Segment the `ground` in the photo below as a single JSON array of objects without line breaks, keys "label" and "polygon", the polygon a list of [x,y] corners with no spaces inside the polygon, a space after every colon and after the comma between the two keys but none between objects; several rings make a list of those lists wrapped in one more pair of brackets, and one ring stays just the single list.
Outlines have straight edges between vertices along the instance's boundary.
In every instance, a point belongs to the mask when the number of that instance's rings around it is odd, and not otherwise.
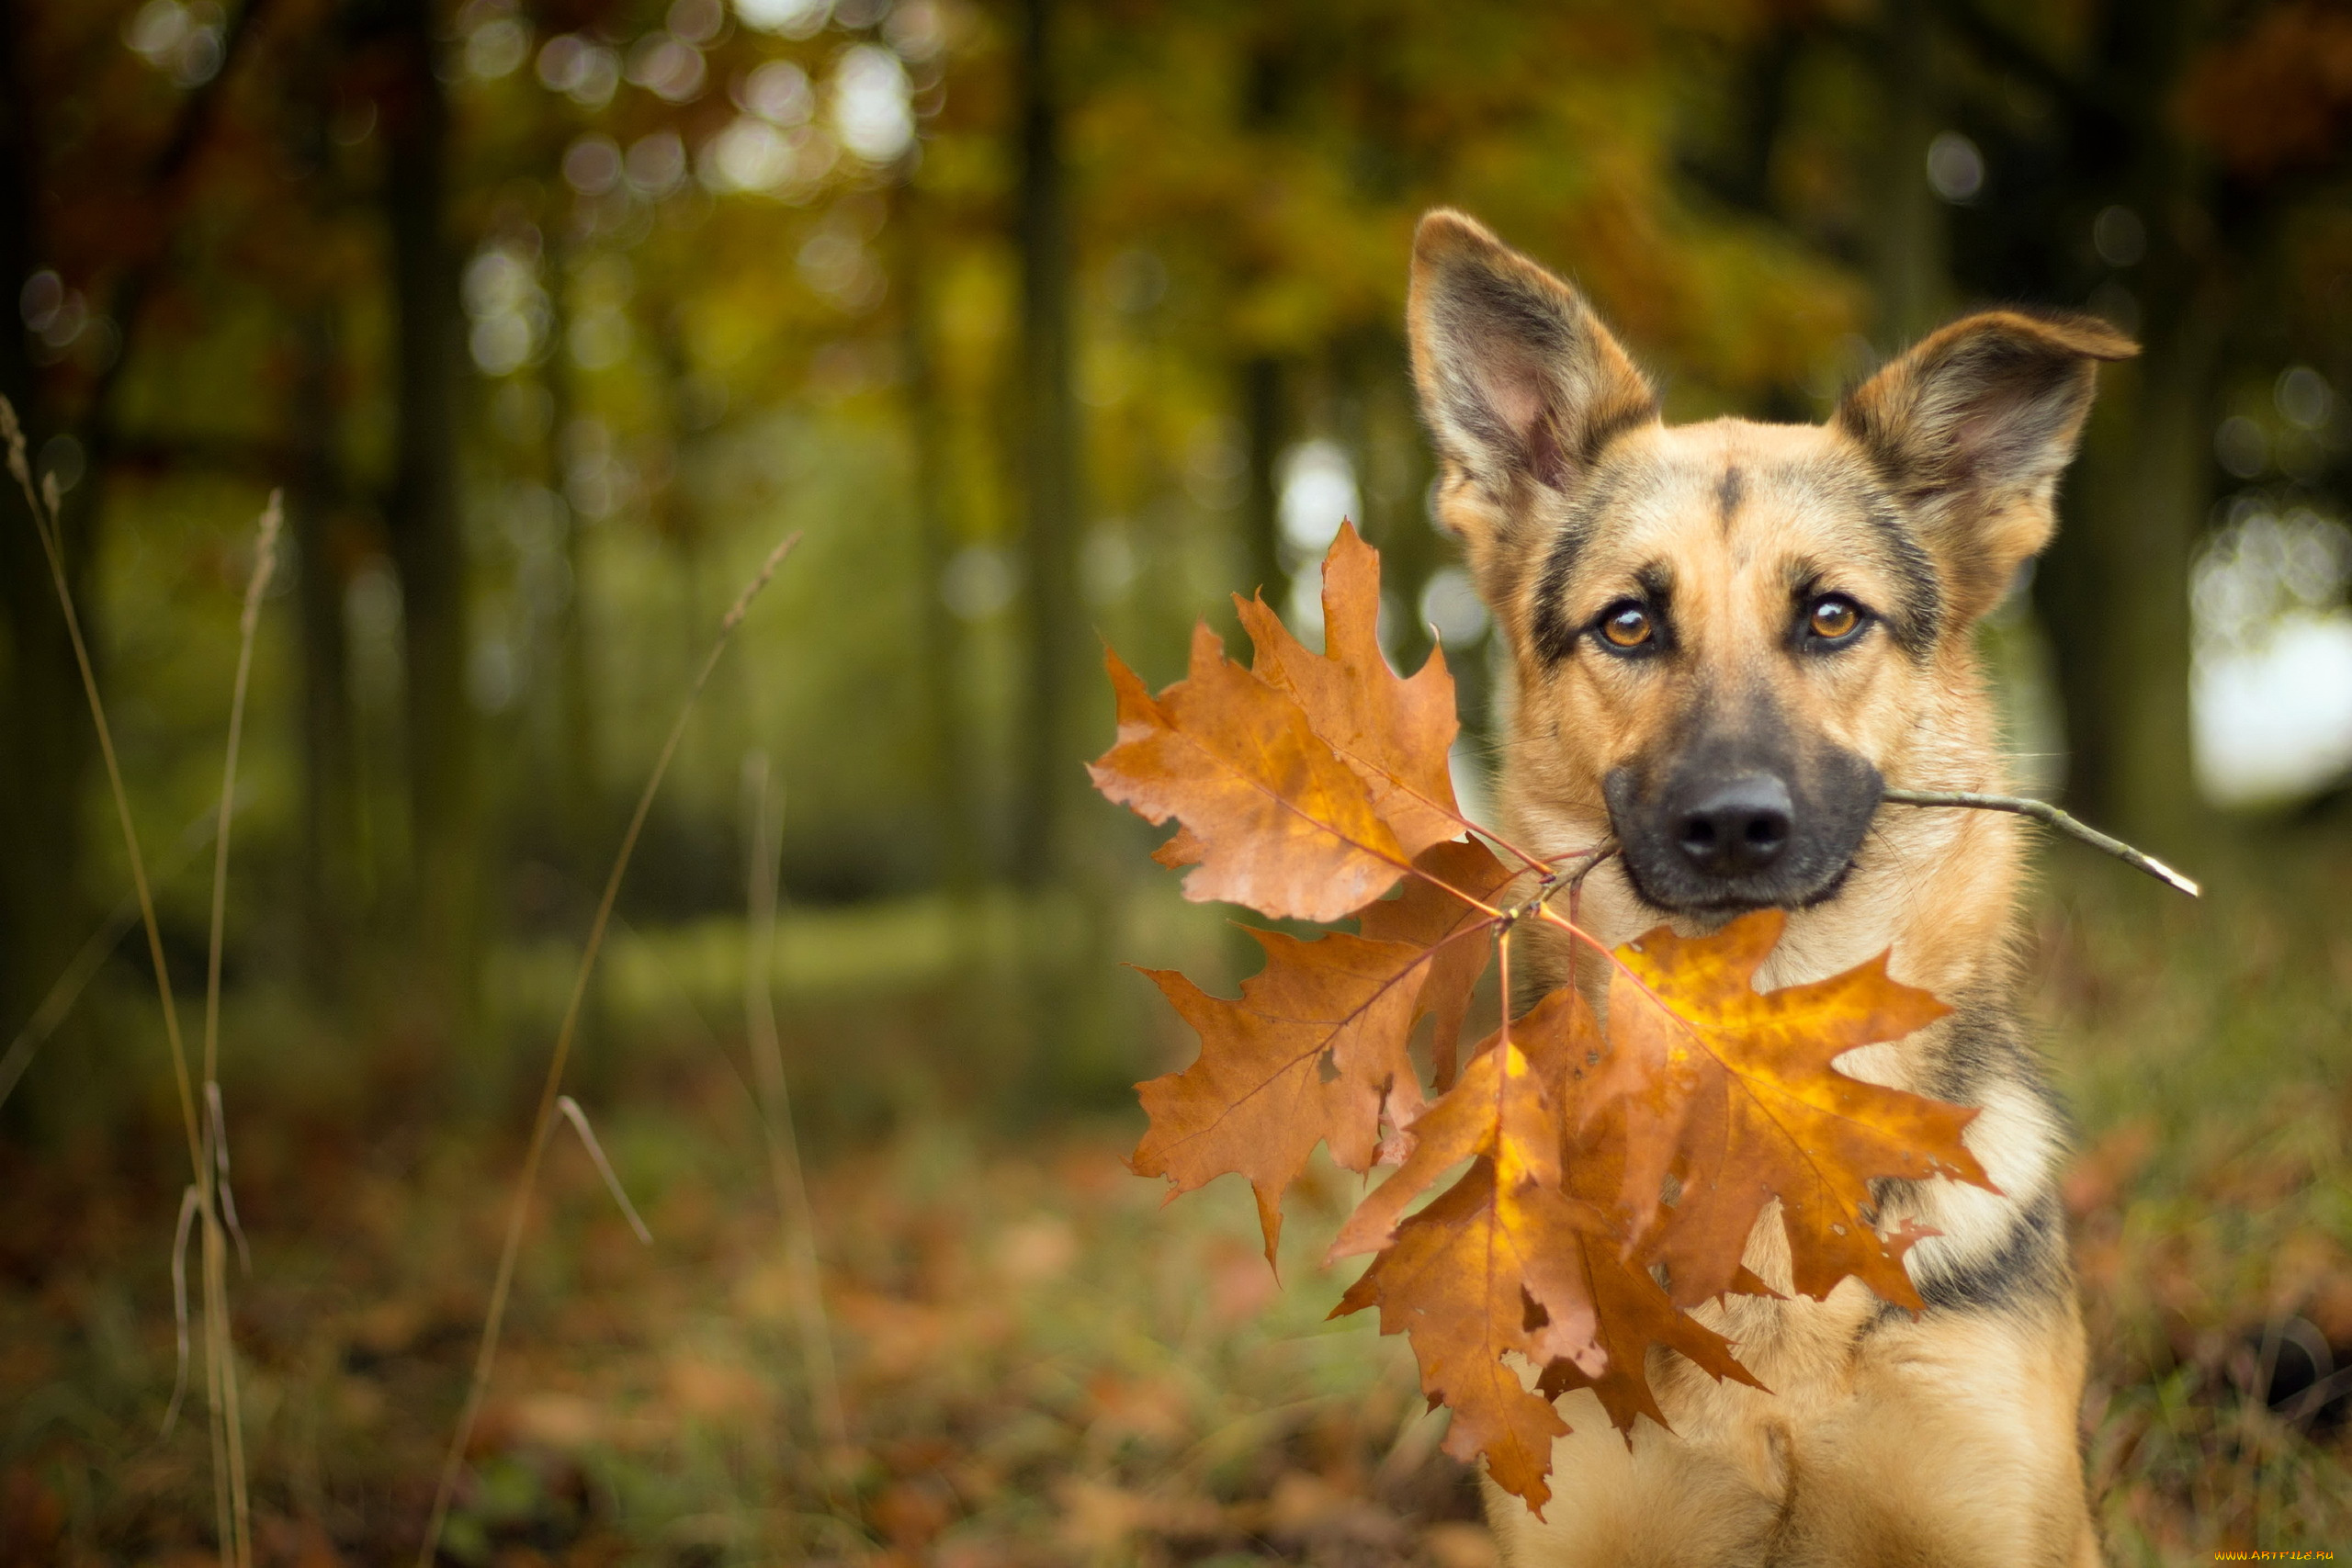
[{"label": "ground", "polygon": [[[530,1224],[506,1333],[443,1552],[455,1562],[1297,1563],[1468,1568],[1493,1561],[1466,1472],[1438,1451],[1443,1418],[1424,1414],[1406,1350],[1363,1318],[1324,1320],[1354,1265],[1317,1267],[1353,1179],[1320,1169],[1293,1208],[1278,1281],[1261,1255],[1247,1193],[1226,1183],[1172,1203],[1122,1166],[1131,1118],[956,1115],[952,1093],[819,1139],[812,1158],[825,1315],[849,1440],[826,1443],[765,1151],[735,1048],[707,1028],[600,1080],[599,1129],[654,1238],[639,1244],[569,1133],[554,1145]],[[2298,1395],[2352,1359],[2352,923],[2322,917],[2352,865],[2332,835],[2229,874],[2203,909],[2059,850],[2033,933],[2031,995],[2086,1137],[2067,1188],[2095,1349],[2085,1450],[2114,1562],[2207,1562],[2219,1548],[2352,1549],[2347,1398]],[[330,1111],[260,1082],[237,1087],[236,1187],[253,1268],[234,1280],[259,1560],[287,1565],[413,1561],[481,1323],[519,1155],[514,1112],[402,1111],[413,1087],[394,1073]],[[186,1413],[160,1437],[175,1360],[167,1245],[181,1181],[171,1120],[149,1112],[77,1137],[0,1147],[0,1563],[210,1562],[213,1497],[199,1367]],[[791,1019],[795,1078],[805,1080],[866,1012]],[[449,1122],[506,1130],[450,1136]]]}]

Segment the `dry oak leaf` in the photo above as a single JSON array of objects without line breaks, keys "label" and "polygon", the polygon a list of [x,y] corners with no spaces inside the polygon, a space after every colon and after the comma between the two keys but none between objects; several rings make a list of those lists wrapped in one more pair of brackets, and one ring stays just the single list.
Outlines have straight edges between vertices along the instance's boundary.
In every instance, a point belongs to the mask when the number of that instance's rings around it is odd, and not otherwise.
[{"label": "dry oak leaf", "polygon": [[[1645,1267],[1625,1260],[1621,1235],[1578,1235],[1574,1255],[1560,1265],[1578,1276],[1580,1291],[1592,1304],[1596,1340],[1604,1356],[1597,1371],[1587,1362],[1563,1358],[1546,1364],[1538,1389],[1551,1398],[1578,1388],[1591,1388],[1611,1421],[1630,1443],[1636,1416],[1645,1416],[1663,1428],[1671,1429],[1648,1380],[1649,1351],[1655,1347],[1677,1352],[1718,1380],[1729,1379],[1763,1390],[1764,1385],[1733,1356],[1732,1342],[1679,1309]],[[1622,1190],[1625,1154],[1622,1117],[1606,1117],[1564,1157],[1564,1189],[1570,1197],[1607,1210]],[[1743,1269],[1741,1284],[1753,1293],[1770,1293]]]},{"label": "dry oak leaf", "polygon": [[1151,858],[1157,863],[1170,869],[1180,869],[1199,863],[1203,851],[1200,841],[1190,830],[1180,823],[1177,832],[1154,850]]},{"label": "dry oak leaf", "polygon": [[[1623,1246],[1602,1209],[1562,1191],[1560,1081],[1520,1043],[1524,1038],[1553,1061],[1599,1046],[1599,1032],[1580,995],[1562,989],[1480,1047],[1454,1086],[1411,1124],[1414,1150],[1397,1172],[1360,1206],[1330,1249],[1333,1258],[1385,1248],[1344,1297],[1334,1316],[1378,1303],[1383,1333],[1407,1332],[1421,1368],[1424,1391],[1454,1410],[1448,1448],[1465,1461],[1483,1451],[1494,1479],[1541,1512],[1551,1438],[1566,1430],[1500,1358],[1514,1351],[1536,1367],[1561,1360],[1596,1377],[1606,1369],[1584,1257],[1594,1250],[1614,1261]],[[1399,1221],[1404,1207],[1464,1158],[1475,1162],[1458,1184],[1412,1218]]]},{"label": "dry oak leaf", "polygon": [[1376,634],[1381,604],[1379,554],[1344,522],[1322,564],[1326,652],[1318,657],[1297,641],[1262,598],[1234,601],[1254,648],[1253,673],[1299,704],[1314,731],[1369,785],[1375,807],[1410,855],[1458,836],[1468,828],[1457,807],[1451,778],[1450,750],[1459,728],[1454,687],[1439,648],[1412,678],[1398,677],[1389,667]]},{"label": "dry oak leaf", "polygon": [[[1204,624],[1195,628],[1188,676],[1154,697],[1114,653],[1105,657],[1118,707],[1117,742],[1089,768],[1098,790],[1158,824],[1175,815],[1195,841],[1198,863],[1183,883],[1188,899],[1240,903],[1272,917],[1326,921],[1352,913],[1392,887],[1411,859],[1375,809],[1366,784],[1315,734],[1299,705],[1226,658],[1219,641]],[[1165,850],[1190,854],[1182,835]]]},{"label": "dry oak leaf", "polygon": [[1423,950],[1337,932],[1309,942],[1276,931],[1252,931],[1267,953],[1267,967],[1244,981],[1238,1001],[1211,996],[1173,971],[1145,971],[1202,1039],[1201,1056],[1188,1067],[1137,1086],[1151,1123],[1128,1163],[1139,1175],[1166,1177],[1178,1193],[1227,1173],[1242,1174],[1254,1190],[1270,1264],[1280,1235],[1282,1192],[1299,1177],[1317,1142],[1328,1142],[1335,1160],[1351,1170],[1366,1171],[1376,1156],[1383,1102],[1402,1121],[1419,1111],[1419,1089],[1407,1048]]},{"label": "dry oak leaf", "polygon": [[[1630,1439],[1637,1415],[1670,1429],[1647,1379],[1652,1347],[1676,1351],[1719,1381],[1728,1378],[1760,1389],[1764,1386],[1732,1353],[1732,1343],[1679,1308],[1644,1266],[1626,1261],[1622,1231],[1596,1228],[1577,1234],[1566,1255],[1547,1265],[1555,1278],[1566,1276],[1555,1288],[1589,1303],[1598,1356],[1556,1356],[1547,1363],[1538,1388],[1550,1398],[1577,1388],[1592,1388],[1613,1425]],[[1589,1069],[1605,1056],[1600,1029],[1581,992],[1569,986],[1555,992],[1513,1028],[1545,1082],[1558,1085],[1563,1101],[1572,1101],[1583,1092]],[[1623,1115],[1610,1110],[1573,1135],[1562,1123],[1561,1186],[1568,1200],[1608,1214],[1623,1190],[1626,1153]],[[1743,1268],[1733,1289],[1750,1293],[1772,1293]]]},{"label": "dry oak leaf", "polygon": [[1522,1497],[1539,1517],[1550,1495],[1546,1483],[1552,1442],[1569,1429],[1545,1396],[1529,1390],[1502,1358],[1510,1351],[1530,1355],[1529,1307],[1521,1270],[1531,1249],[1558,1248],[1575,1228],[1564,1220],[1551,1235],[1510,1222],[1494,1160],[1481,1155],[1459,1181],[1398,1226],[1395,1242],[1377,1255],[1331,1314],[1335,1317],[1377,1304],[1382,1334],[1408,1333],[1419,1366],[1422,1388],[1433,1407],[1442,1403],[1453,1413],[1443,1447],[1465,1463],[1483,1454],[1497,1483]]},{"label": "dry oak leaf", "polygon": [[[1767,909],[1740,917],[1709,938],[1685,939],[1662,927],[1619,949],[1609,992],[1611,1049],[1590,1078],[1587,1116],[1622,1106],[1627,1159],[1622,1197],[1642,1242],[1638,1261],[1666,1264],[1672,1300],[1689,1307],[1736,1288],[1747,1239],[1766,1204],[1778,1198],[1797,1292],[1819,1299],[1851,1274],[1886,1301],[1917,1311],[1923,1303],[1903,1266],[1903,1254],[1928,1233],[1910,1225],[1883,1237],[1869,1184],[1873,1179],[1948,1176],[1996,1190],[1961,1135],[1976,1111],[1860,1080],[1834,1070],[1835,1057],[1863,1045],[1899,1039],[1950,1012],[1928,993],[1891,980],[1884,954],[1825,980],[1758,994],[1751,979],[1780,937],[1786,916]],[[1680,1182],[1670,1208],[1659,1202],[1668,1176]]]},{"label": "dry oak leaf", "polygon": [[1457,892],[1492,908],[1519,874],[1505,866],[1481,840],[1472,840],[1435,843],[1417,856],[1414,868],[1422,874],[1407,879],[1398,897],[1370,904],[1360,914],[1360,929],[1369,938],[1415,943],[1433,950],[1417,999],[1415,1018],[1434,1012],[1436,1021],[1431,1050],[1434,1084],[1442,1091],[1453,1082],[1461,1032],[1475,987],[1491,959],[1491,942],[1471,933],[1492,922],[1491,915],[1457,896]]}]

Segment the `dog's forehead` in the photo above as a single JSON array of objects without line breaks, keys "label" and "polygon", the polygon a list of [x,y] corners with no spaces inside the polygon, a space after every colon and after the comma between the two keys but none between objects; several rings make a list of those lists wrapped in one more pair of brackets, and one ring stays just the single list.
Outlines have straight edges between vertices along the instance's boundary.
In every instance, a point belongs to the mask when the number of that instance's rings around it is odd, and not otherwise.
[{"label": "dog's forehead", "polygon": [[1689,426],[1654,426],[1618,442],[1605,457],[1578,518],[1588,546],[1610,555],[1661,547],[1679,538],[1736,547],[1744,556],[1762,547],[1821,549],[1848,529],[1864,529],[1880,498],[1867,462],[1836,433],[1822,426],[1765,424],[1728,418]]},{"label": "dog's forehead", "polygon": [[1536,651],[1548,662],[1564,658],[1574,644],[1577,621],[1631,586],[1658,581],[1741,582],[1785,594],[1797,578],[1828,578],[1837,588],[1864,592],[1905,648],[1923,655],[1940,623],[1941,593],[1936,569],[1864,454],[1834,428],[1724,420],[1685,426],[1652,425],[1623,434],[1601,453],[1588,481],[1562,502],[1540,541],[1527,601]]}]

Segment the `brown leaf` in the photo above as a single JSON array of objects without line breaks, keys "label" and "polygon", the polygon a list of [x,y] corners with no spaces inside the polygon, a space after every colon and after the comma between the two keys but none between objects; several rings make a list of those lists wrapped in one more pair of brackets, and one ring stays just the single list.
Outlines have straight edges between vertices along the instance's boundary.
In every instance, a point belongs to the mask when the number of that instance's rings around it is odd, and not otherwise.
[{"label": "brown leaf", "polygon": [[1200,863],[1203,853],[1201,842],[1189,829],[1180,824],[1178,831],[1156,849],[1151,857],[1157,863],[1170,869],[1178,869]]},{"label": "brown leaf", "polygon": [[[1562,1358],[1547,1363],[1539,1387],[1552,1398],[1576,1388],[1592,1388],[1612,1422],[1630,1440],[1635,1417],[1642,1415],[1670,1430],[1646,1377],[1649,1349],[1658,1347],[1677,1351],[1719,1380],[1729,1378],[1759,1389],[1764,1386],[1733,1357],[1731,1343],[1681,1311],[1643,1266],[1624,1260],[1622,1236],[1612,1233],[1578,1235],[1573,1253],[1558,1265],[1577,1276],[1577,1288],[1592,1303],[1597,1345],[1604,1355],[1581,1361]],[[1622,1191],[1625,1161],[1623,1118],[1611,1115],[1569,1152],[1564,1163],[1566,1191],[1599,1208],[1608,1208]],[[1763,1293],[1761,1285],[1743,1269],[1741,1274]]]},{"label": "brown leaf", "polygon": [[1527,1188],[1516,1202],[1504,1197],[1493,1161],[1481,1156],[1459,1182],[1399,1226],[1395,1242],[1377,1256],[1333,1311],[1334,1317],[1377,1304],[1383,1334],[1404,1332],[1411,1338],[1426,1395],[1453,1410],[1445,1450],[1467,1463],[1482,1453],[1497,1483],[1524,1498],[1539,1516],[1550,1495],[1546,1483],[1552,1441],[1569,1431],[1546,1397],[1529,1391],[1501,1358],[1508,1352],[1528,1353],[1532,1344],[1522,1282],[1529,1252],[1559,1247],[1576,1234],[1578,1218],[1555,1191]]},{"label": "brown leaf", "polygon": [[1415,866],[1427,876],[1408,878],[1398,897],[1375,902],[1361,911],[1360,925],[1365,937],[1416,943],[1434,950],[1417,1000],[1415,1019],[1434,1012],[1436,1021],[1431,1051],[1434,1083],[1441,1091],[1450,1086],[1455,1075],[1461,1031],[1477,982],[1489,963],[1491,942],[1486,936],[1471,934],[1492,922],[1486,913],[1446,890],[1452,888],[1492,906],[1519,874],[1506,867],[1482,842],[1474,840],[1435,843],[1416,858]]},{"label": "brown leaf", "polygon": [[[1565,990],[1547,995],[1528,1016],[1513,1022],[1507,1050],[1500,1031],[1483,1043],[1455,1085],[1410,1123],[1413,1149],[1400,1168],[1361,1203],[1333,1243],[1329,1256],[1335,1260],[1387,1246],[1406,1207],[1449,1168],[1479,1155],[1495,1160],[1510,1193],[1523,1185],[1560,1186],[1560,1117],[1556,1094],[1546,1092],[1543,1072],[1528,1049],[1528,1040],[1546,1042],[1582,1024],[1596,1044],[1599,1033],[1577,993]],[[1567,1046],[1542,1046],[1545,1055],[1564,1056]],[[1606,1228],[1597,1210],[1594,1227]]]},{"label": "brown leaf", "polygon": [[[1845,1076],[1829,1064],[1845,1051],[1903,1037],[1950,1011],[1928,993],[1890,980],[1883,955],[1829,979],[1758,994],[1751,978],[1779,938],[1786,917],[1770,909],[1740,917],[1712,936],[1687,940],[1662,927],[1621,948],[1610,987],[1611,1050],[1599,1072],[1587,1110],[1621,1100],[1626,1121],[1624,1200],[1645,1241],[1644,1258],[1667,1264],[1673,1300],[1687,1307],[1733,1288],[1748,1235],[1767,1201],[1779,1198],[1798,1292],[1822,1299],[1847,1275],[1858,1276],[1884,1300],[1917,1310],[1923,1304],[1902,1265],[1902,1254],[1926,1233],[1908,1226],[1882,1237],[1868,1183],[1874,1179],[1949,1176],[1990,1188],[1990,1180],[1960,1135],[1976,1111]],[[1667,1176],[1679,1176],[1681,1190],[1669,1209],[1658,1202]]]},{"label": "brown leaf", "polygon": [[1215,635],[1204,624],[1194,631],[1189,676],[1154,697],[1114,654],[1106,658],[1117,701],[1118,739],[1090,770],[1099,790],[1156,823],[1176,815],[1196,840],[1199,864],[1184,881],[1187,898],[1238,902],[1272,917],[1329,921],[1351,913],[1392,886],[1411,859],[1374,808],[1366,785],[1313,731],[1296,703],[1226,659]]},{"label": "brown leaf", "polygon": [[[1383,1332],[1407,1332],[1421,1369],[1425,1391],[1455,1411],[1448,1448],[1464,1460],[1483,1451],[1496,1482],[1542,1508],[1550,1439],[1566,1428],[1529,1409],[1527,1391],[1499,1358],[1515,1351],[1537,1367],[1562,1359],[1594,1375],[1603,1371],[1589,1277],[1577,1264],[1589,1247],[1613,1262],[1623,1246],[1600,1208],[1562,1192],[1558,1092],[1519,1041],[1521,1034],[1548,1043],[1543,1054],[1559,1060],[1599,1036],[1580,996],[1556,991],[1472,1057],[1456,1085],[1413,1123],[1415,1148],[1404,1166],[1361,1205],[1331,1248],[1333,1258],[1385,1247],[1341,1303],[1343,1313],[1378,1303]],[[1467,1158],[1474,1162],[1462,1180],[1419,1213],[1399,1223],[1402,1211],[1444,1172]]]},{"label": "brown leaf", "polygon": [[1181,1192],[1232,1171],[1252,1182],[1271,1263],[1281,1227],[1280,1201],[1318,1142],[1329,1142],[1335,1160],[1352,1170],[1367,1170],[1375,1156],[1383,1097],[1399,1082],[1412,1086],[1409,1104],[1418,1105],[1419,1090],[1406,1046],[1424,953],[1414,947],[1337,932],[1309,942],[1276,931],[1252,931],[1267,953],[1267,967],[1244,982],[1239,1001],[1210,997],[1176,972],[1146,971],[1202,1038],[1202,1055],[1191,1066],[1138,1087],[1151,1123],[1130,1162],[1138,1174],[1167,1177]]},{"label": "brown leaf", "polygon": [[1458,729],[1454,689],[1441,649],[1434,649],[1418,674],[1402,679],[1390,669],[1376,636],[1380,608],[1378,553],[1360,538],[1351,524],[1343,524],[1323,563],[1323,594],[1326,653],[1317,657],[1296,640],[1261,598],[1235,603],[1255,649],[1253,673],[1297,701],[1314,729],[1370,786],[1374,805],[1410,854],[1460,835],[1468,826],[1458,810],[1451,781],[1450,750]]},{"label": "brown leaf", "polygon": [[1578,1388],[1592,1388],[1614,1426],[1630,1438],[1636,1416],[1646,1416],[1663,1428],[1671,1429],[1657,1404],[1646,1375],[1647,1352],[1653,1346],[1675,1350],[1720,1381],[1727,1378],[1761,1390],[1766,1387],[1732,1354],[1732,1343],[1679,1309],[1645,1269],[1623,1262],[1611,1240],[1601,1236],[1579,1236],[1571,1268],[1580,1273],[1594,1304],[1601,1371],[1594,1376],[1581,1361],[1560,1358],[1546,1364],[1539,1387],[1550,1398]]}]

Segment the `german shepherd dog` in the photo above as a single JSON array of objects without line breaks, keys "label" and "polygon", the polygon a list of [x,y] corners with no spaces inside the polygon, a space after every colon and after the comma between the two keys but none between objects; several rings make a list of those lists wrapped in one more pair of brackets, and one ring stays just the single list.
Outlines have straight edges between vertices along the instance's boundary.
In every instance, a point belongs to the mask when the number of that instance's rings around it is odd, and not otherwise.
[{"label": "german shepherd dog", "polygon": [[[1505,1563],[1522,1565],[2093,1566],[2100,1561],[2077,1446],[2086,1345],[2055,1183],[2065,1132],[2018,1013],[2015,906],[2021,851],[2014,819],[1996,813],[1883,806],[1883,789],[1999,791],[2002,767],[1971,629],[2052,534],[2054,486],[2075,450],[2101,362],[2136,348],[2097,321],[1988,311],[1941,329],[1846,396],[1826,425],[1772,425],[1732,418],[1668,428],[1650,384],[1573,288],[1461,214],[1436,210],[1415,238],[1408,321],[1418,393],[1441,460],[1436,513],[1461,542],[1512,659],[1500,799],[1507,832],[1538,853],[1620,845],[1585,889],[1583,919],[1613,944],[1663,921],[1692,933],[1759,906],[1790,912],[1759,987],[1809,982],[1892,949],[1892,972],[1955,1009],[1926,1030],[1840,1058],[1850,1075],[1978,1108],[1965,1136],[2000,1193],[1942,1180],[1886,1184],[1881,1219],[1935,1230],[1905,1260],[1928,1308],[1915,1318],[1847,1279],[1824,1301],[1729,1296],[1702,1311],[1772,1393],[1714,1382],[1668,1351],[1654,1350],[1646,1371],[1672,1427],[1620,1437],[1589,1391],[1566,1397],[1546,1522],[1491,1487],[1488,1510]],[[1746,1263],[1785,1294],[1792,1280],[1775,1205],[1751,1235]]]}]

